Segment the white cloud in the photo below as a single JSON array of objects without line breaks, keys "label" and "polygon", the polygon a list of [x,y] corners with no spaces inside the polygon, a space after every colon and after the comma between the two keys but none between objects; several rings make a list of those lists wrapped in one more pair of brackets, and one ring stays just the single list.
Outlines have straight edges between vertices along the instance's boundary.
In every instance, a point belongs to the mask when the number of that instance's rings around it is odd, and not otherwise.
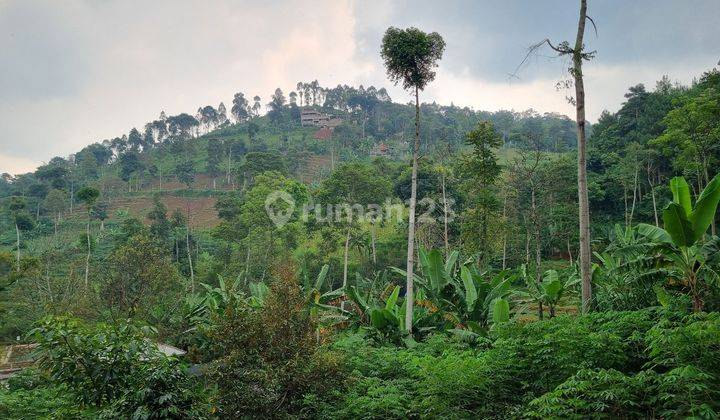
[{"label": "white cloud", "polygon": [[[387,25],[419,24],[443,20],[443,15],[400,1],[394,3],[341,0],[290,2],[217,1],[202,3],[166,0],[157,2],[126,1],[88,2],[80,0],[41,3],[16,1],[0,2],[0,49],[7,54],[0,55],[0,85],[8,94],[0,96],[0,151],[0,172],[26,170],[57,155],[67,155],[92,142],[118,136],[155,118],[162,109],[168,113],[193,112],[201,105],[225,103],[228,107],[234,92],[241,91],[249,96],[260,95],[264,104],[277,86],[287,93],[300,81],[318,80],[323,87],[344,84],[386,86],[397,102],[411,101],[411,96],[387,81],[379,54],[379,38]],[[480,68],[471,60],[463,61],[468,67],[458,71],[451,57],[467,57],[467,52],[478,48],[478,42],[506,42],[499,36],[485,38],[464,30],[472,26],[472,16],[458,30],[442,31],[448,42],[448,60],[439,67],[438,77],[421,96],[423,101],[472,106],[476,109],[529,108],[573,115],[573,109],[553,86],[562,74],[562,64],[556,62],[557,80],[548,79],[544,61],[528,68],[528,79],[510,82],[497,82],[498,75],[478,75]],[[695,56],[660,65],[637,59],[634,63],[603,62],[601,55],[587,66],[588,118],[595,119],[604,108],[617,109],[628,86],[644,81],[650,89],[663,72],[684,82],[713,65],[718,57]],[[409,12],[424,12],[427,16],[411,17],[409,23],[397,20]],[[465,10],[466,5],[453,5],[456,12]],[[444,26],[454,24],[445,18]]]}]

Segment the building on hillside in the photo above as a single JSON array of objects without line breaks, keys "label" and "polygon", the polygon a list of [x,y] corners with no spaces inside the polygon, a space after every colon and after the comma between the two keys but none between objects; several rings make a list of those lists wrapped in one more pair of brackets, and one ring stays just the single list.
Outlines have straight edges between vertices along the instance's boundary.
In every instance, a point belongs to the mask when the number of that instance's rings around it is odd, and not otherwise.
[{"label": "building on hillside", "polygon": [[308,108],[302,108],[300,117],[301,121],[301,126],[315,126],[322,127],[327,126],[330,119],[327,115],[320,112],[314,109]]},{"label": "building on hillside", "polygon": [[389,145],[388,145],[383,142],[376,144],[371,148],[370,155],[372,157],[386,157],[390,156],[391,149]]},{"label": "building on hillside", "polygon": [[336,117],[332,117],[332,118],[328,115],[314,109],[310,108],[301,108],[300,118],[301,126],[307,126],[328,127],[333,128],[338,126],[342,123],[342,119]]}]

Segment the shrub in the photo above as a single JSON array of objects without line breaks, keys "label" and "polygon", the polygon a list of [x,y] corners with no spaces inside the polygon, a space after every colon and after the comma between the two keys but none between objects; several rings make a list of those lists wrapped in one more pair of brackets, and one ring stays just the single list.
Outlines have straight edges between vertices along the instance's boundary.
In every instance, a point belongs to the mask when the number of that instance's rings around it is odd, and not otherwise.
[{"label": "shrub", "polygon": [[[712,390],[704,372],[688,376],[684,384],[674,376],[661,375],[651,370],[642,371],[642,366],[650,360],[645,337],[659,319],[669,316],[659,309],[634,312],[609,312],[577,317],[562,316],[525,325],[514,323],[494,327],[488,337],[493,343],[475,347],[442,335],[434,335],[426,342],[409,349],[390,346],[378,347],[359,334],[343,337],[332,346],[345,354],[350,377],[347,390],[320,409],[320,416],[327,418],[409,418],[417,417],[440,418],[473,418],[543,416],[557,417],[572,416],[633,416],[640,412],[651,417],[653,405],[669,411],[675,403],[680,413],[695,413],[700,405],[663,402],[660,398],[674,401],[688,397],[683,393],[694,388]],[[661,385],[669,388],[662,398]],[[670,389],[673,383],[678,385],[677,389]],[[712,401],[703,395],[702,401]]]},{"label": "shrub", "polygon": [[712,375],[720,382],[720,313],[696,313],[677,320],[671,319],[664,319],[648,331],[646,339],[651,359],[650,365],[655,369],[666,370],[684,366],[692,365]]},{"label": "shrub", "polygon": [[682,418],[686,417],[701,418],[716,418],[718,390],[711,376],[691,366],[674,369],[663,374],[650,370],[643,371],[632,377],[615,370],[582,370],[551,391],[530,402],[524,416],[531,418]]},{"label": "shrub", "polygon": [[196,401],[189,379],[176,359],[165,357],[146,336],[146,332],[130,323],[122,323],[116,326],[105,325],[87,326],[74,319],[62,317],[44,319],[32,333],[39,345],[38,350],[40,366],[48,371],[54,384],[65,384],[72,390],[76,400],[83,406],[87,405],[106,409],[107,416],[116,417],[157,418],[176,418],[199,417],[199,412],[195,409]]},{"label": "shrub", "polygon": [[315,334],[316,328],[308,312],[306,303],[291,268],[280,269],[278,279],[273,283],[261,309],[255,309],[246,304],[228,308],[223,318],[218,319],[218,324],[212,335],[217,343],[216,352],[222,356],[214,363],[213,376],[217,384],[220,414],[226,417],[282,417],[296,415],[310,416],[316,401],[330,396],[331,392],[341,386],[341,361],[338,354],[324,350],[318,342]]}]

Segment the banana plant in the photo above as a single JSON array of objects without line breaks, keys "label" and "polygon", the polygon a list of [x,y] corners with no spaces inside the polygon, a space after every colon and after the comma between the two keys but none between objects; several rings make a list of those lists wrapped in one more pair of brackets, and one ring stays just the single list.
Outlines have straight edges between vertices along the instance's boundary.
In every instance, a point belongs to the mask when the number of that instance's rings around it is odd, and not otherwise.
[{"label": "banana plant", "polygon": [[645,224],[637,225],[638,233],[652,240],[659,245],[660,250],[668,261],[670,268],[675,270],[675,277],[688,288],[693,301],[693,310],[697,312],[702,311],[704,306],[703,297],[705,284],[710,281],[719,279],[718,273],[709,264],[716,254],[711,253],[713,240],[705,241],[703,239],[715,216],[720,198],[720,173],[710,181],[698,197],[697,201],[693,204],[689,186],[683,177],[674,177],[669,184],[674,198],[663,210],[664,229]]},{"label": "banana plant", "polygon": [[[330,307],[329,303],[342,297],[345,292],[342,287],[340,288],[323,292],[329,268],[329,264],[324,264],[312,285],[308,284],[305,285],[304,290],[310,310],[311,317],[317,320],[319,319],[320,309],[335,309],[335,307]],[[336,317],[325,317],[324,321],[338,320]]]},{"label": "banana plant", "polygon": [[568,282],[561,281],[557,271],[555,270],[547,270],[543,275],[543,280],[539,285],[535,283],[540,293],[540,297],[547,306],[550,313],[551,318],[555,316],[555,310],[566,289],[569,285]]},{"label": "banana plant", "polygon": [[[350,308],[342,311],[348,322],[356,328],[363,330],[379,341],[405,345],[411,348],[416,343],[414,338],[421,338],[436,329],[439,318],[439,313],[433,312],[424,306],[416,305],[413,310],[413,336],[408,335],[405,323],[405,309],[404,300],[401,295],[401,287],[390,284],[378,297],[372,289],[361,288],[356,285],[349,286],[346,291],[347,298],[352,304]],[[415,297],[419,300],[423,300],[427,298],[422,290],[418,290]]]},{"label": "banana plant", "polygon": [[[512,292],[514,296],[527,305],[531,303],[536,303],[539,309],[547,305],[551,317],[555,317],[555,309],[564,292],[573,280],[568,278],[567,282],[561,282],[557,270],[547,270],[543,273],[542,280],[538,283],[535,277],[528,272],[526,264],[522,264],[518,269],[519,276],[525,283],[525,290],[516,290]],[[543,312],[539,312],[538,316],[541,321],[544,315]]]},{"label": "banana plant", "polygon": [[266,298],[270,291],[269,287],[265,283],[261,282],[250,282],[249,287],[250,292],[250,296],[248,302],[252,307],[258,308],[263,306]]},{"label": "banana plant", "polygon": [[672,270],[668,270],[665,257],[658,250],[659,246],[655,240],[639,233],[637,226],[631,227],[615,225],[614,232],[610,233],[611,242],[603,252],[594,252],[596,262],[593,266],[592,275],[593,286],[599,291],[595,295],[595,305],[596,309],[635,310],[654,305],[658,302],[657,286],[665,282],[667,278],[673,275]]},{"label": "banana plant", "polygon": [[[448,327],[468,329],[477,333],[484,332],[490,324],[509,321],[510,302],[506,299],[511,291],[511,286],[514,276],[508,271],[502,271],[496,274],[480,273],[470,261],[458,265],[458,251],[453,251],[444,262],[440,250],[427,251],[419,249],[419,258],[422,276],[415,274],[415,281],[431,302],[443,315],[442,319],[449,323]],[[393,268],[397,273],[405,275],[405,270]]]}]

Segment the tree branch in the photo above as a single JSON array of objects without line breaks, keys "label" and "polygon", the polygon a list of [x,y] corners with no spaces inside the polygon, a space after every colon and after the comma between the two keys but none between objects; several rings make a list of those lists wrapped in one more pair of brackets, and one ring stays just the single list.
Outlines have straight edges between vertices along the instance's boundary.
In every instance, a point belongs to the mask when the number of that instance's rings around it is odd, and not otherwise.
[{"label": "tree branch", "polygon": [[528,47],[526,54],[522,60],[513,72],[509,74],[509,78],[515,78],[519,79],[518,74],[520,70],[526,63],[531,56],[535,54],[546,44],[560,55],[565,55],[573,53],[573,50],[561,44],[557,46],[553,45],[550,40],[547,38]]},{"label": "tree branch", "polygon": [[598,34],[597,27],[593,19],[588,15],[586,15],[586,19],[590,21],[594,29],[594,31],[597,38],[598,36]]}]

